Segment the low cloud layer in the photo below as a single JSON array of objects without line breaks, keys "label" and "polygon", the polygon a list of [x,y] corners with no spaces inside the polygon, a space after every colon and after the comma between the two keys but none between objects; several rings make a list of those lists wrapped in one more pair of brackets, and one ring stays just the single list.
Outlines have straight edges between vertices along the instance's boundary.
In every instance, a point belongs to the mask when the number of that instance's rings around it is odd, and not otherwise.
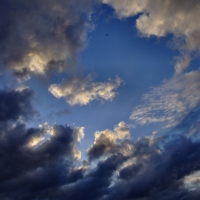
[{"label": "low cloud layer", "polygon": [[78,78],[80,77],[73,78],[60,84],[53,84],[49,87],[49,91],[56,97],[59,98],[64,97],[67,103],[68,103],[72,106],[77,104],[80,105],[86,105],[91,101],[96,99],[100,99],[107,100],[105,101],[111,100],[115,97],[116,93],[116,91],[115,91],[120,85],[122,81],[121,79],[117,77],[116,79],[110,79],[106,82],[93,82],[91,76],[88,76],[84,78]]},{"label": "low cloud layer", "polygon": [[199,105],[200,99],[199,92],[200,94],[200,70],[192,71],[184,74],[176,75],[169,80],[164,82],[160,87],[153,88],[151,92],[144,95],[142,104],[135,108],[130,118],[137,124],[143,125],[153,123],[163,123],[164,127],[168,128],[176,126],[182,119],[196,107]]},{"label": "low cloud layer", "polygon": [[53,71],[59,72],[60,71],[72,69],[74,60],[78,51],[84,47],[86,40],[88,31],[92,29],[92,23],[90,20],[90,15],[92,12],[92,3],[88,0],[81,1],[75,0],[70,0],[66,1],[62,0],[55,1],[51,0],[47,2],[44,0],[28,1],[18,0],[14,1],[10,0],[2,0],[0,3],[0,56],[0,65],[5,67],[13,69],[16,75],[21,76],[36,74],[45,75],[50,72]]},{"label": "low cloud layer", "polygon": [[198,129],[191,134],[191,130],[199,126],[199,106],[194,108],[170,134],[159,137],[143,137],[134,142],[130,137],[130,129],[124,122],[120,122],[118,125],[114,126],[114,130],[107,130],[96,132],[94,142],[88,150],[84,161],[80,161],[81,153],[78,149],[78,145],[84,137],[84,127],[71,127],[67,125],[61,125],[55,124],[51,126],[47,123],[42,124],[36,128],[28,128],[24,122],[18,120],[23,116],[25,120],[32,116],[31,111],[33,109],[31,104],[32,94],[28,89],[15,91],[1,91],[1,102],[8,102],[9,105],[18,104],[17,98],[7,98],[13,95],[20,98],[20,103],[26,107],[30,115],[23,113],[24,106],[19,106],[15,116],[9,115],[9,109],[4,109],[4,114],[7,118],[1,118],[0,141],[0,167],[1,171],[0,180],[0,196],[1,200],[14,199],[24,200],[29,199],[61,199],[78,200],[83,197],[88,200],[129,200],[127,199],[139,200],[164,199],[162,200],[183,199],[187,200],[196,199],[200,196],[199,189],[200,185],[199,181],[200,165],[199,157],[200,151],[200,146],[199,133]]},{"label": "low cloud layer", "polygon": [[115,9],[116,15],[120,18],[125,18],[137,15],[140,15],[136,21],[136,26],[139,31],[143,36],[148,37],[153,36],[162,37],[171,34],[174,36],[174,47],[178,48],[182,56],[179,57],[175,67],[176,72],[179,73],[186,69],[193,58],[194,54],[200,54],[200,32],[198,20],[200,16],[199,9],[200,11],[200,2],[197,0],[189,1],[191,0],[179,0],[175,1],[171,0],[134,0],[136,1],[128,0],[121,1],[119,0],[103,0],[102,2],[110,5]]}]

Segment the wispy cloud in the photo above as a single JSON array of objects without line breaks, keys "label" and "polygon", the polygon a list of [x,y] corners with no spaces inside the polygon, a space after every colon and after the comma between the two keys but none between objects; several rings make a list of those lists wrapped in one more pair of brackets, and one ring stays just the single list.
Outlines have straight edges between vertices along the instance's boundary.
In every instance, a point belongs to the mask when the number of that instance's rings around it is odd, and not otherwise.
[{"label": "wispy cloud", "polygon": [[134,109],[132,114],[130,118],[138,124],[143,125],[151,123],[163,123],[165,127],[172,127],[176,125],[194,108],[200,103],[200,98],[199,94],[200,90],[200,70],[192,71],[184,74],[176,75],[169,80],[164,82],[160,87],[153,88],[151,92],[144,95],[143,98],[143,103]]}]

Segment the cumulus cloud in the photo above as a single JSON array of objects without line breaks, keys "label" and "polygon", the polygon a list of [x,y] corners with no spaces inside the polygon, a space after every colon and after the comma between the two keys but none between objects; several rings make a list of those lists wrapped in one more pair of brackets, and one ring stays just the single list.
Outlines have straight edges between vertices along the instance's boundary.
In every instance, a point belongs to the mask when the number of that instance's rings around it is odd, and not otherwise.
[{"label": "cumulus cloud", "polygon": [[91,76],[86,76],[88,77],[82,78],[76,77],[69,80],[61,83],[62,84],[53,84],[49,87],[49,91],[57,98],[59,98],[64,97],[68,103],[72,106],[77,104],[82,105],[86,105],[91,101],[97,99],[111,100],[115,97],[116,93],[115,91],[120,85],[122,81],[118,76],[116,79],[108,79],[108,81],[103,83],[101,82],[93,82]]},{"label": "cumulus cloud", "polygon": [[[88,154],[90,160],[93,160],[98,158],[104,155],[109,154],[115,151],[119,148],[119,144],[118,140],[122,140],[130,136],[130,131],[129,127],[125,125],[125,122],[120,122],[116,127],[115,125],[114,131],[107,129],[103,131],[97,132],[95,134],[95,140],[93,145],[87,150],[87,154]],[[122,150],[124,153],[131,148],[128,146],[129,144],[124,143],[123,149],[120,149],[122,154]]]},{"label": "cumulus cloud", "polygon": [[44,0],[28,1],[18,0],[14,1],[10,0],[7,1],[4,0],[0,2],[0,57],[1,66],[8,67],[14,70],[15,74],[18,75],[24,76],[28,74],[45,74],[52,71],[57,71],[57,72],[70,69],[70,66],[78,51],[84,47],[86,39],[87,32],[92,29],[93,26],[90,17],[92,10],[93,3],[88,0],[81,1],[77,0],[67,0],[69,1],[60,0],[56,1],[52,0],[48,1],[48,3]]},{"label": "cumulus cloud", "polygon": [[184,74],[176,75],[169,80],[164,82],[160,87],[153,88],[151,92],[143,96],[143,103],[134,109],[132,115],[129,117],[133,120],[138,124],[143,125],[151,123],[162,123],[166,127],[173,127],[186,117],[187,114],[191,112],[194,108],[198,106],[200,102],[199,92],[200,84],[200,70],[192,71]]},{"label": "cumulus cloud", "polygon": [[[154,36],[161,37],[165,36],[168,34],[173,34],[175,41],[175,46],[180,50],[181,54],[175,67],[176,72],[179,73],[187,68],[192,58],[194,53],[200,53],[200,29],[199,25],[198,20],[200,16],[199,9],[200,11],[200,2],[197,0],[189,1],[191,0],[179,0],[175,1],[171,0],[138,0],[134,1],[130,0],[126,0],[122,1],[118,0],[102,0],[102,2],[110,5],[114,8],[116,13],[119,18],[124,18],[139,15],[138,19],[136,21],[136,26],[142,35],[146,37]],[[181,39],[182,42],[177,42],[177,39]]]}]

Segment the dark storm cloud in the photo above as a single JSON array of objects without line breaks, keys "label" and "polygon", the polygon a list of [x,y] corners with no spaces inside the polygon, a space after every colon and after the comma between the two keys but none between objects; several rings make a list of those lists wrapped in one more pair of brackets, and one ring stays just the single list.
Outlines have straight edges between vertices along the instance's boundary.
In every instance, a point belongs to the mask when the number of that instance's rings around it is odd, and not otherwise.
[{"label": "dark storm cloud", "polygon": [[92,170],[88,172],[88,173],[83,179],[72,186],[71,187],[66,186],[66,187],[62,192],[62,197],[58,198],[60,199],[69,199],[78,200],[83,198],[89,200],[95,200],[100,199],[104,196],[110,192],[108,187],[109,187],[112,182],[112,176],[114,175],[115,171],[119,166],[119,165],[123,163],[127,158],[125,157],[121,154],[116,154],[112,155],[103,161],[98,162],[97,166]]},{"label": "dark storm cloud", "polygon": [[[111,142],[103,144],[111,148],[107,151],[103,150],[100,154],[88,151],[89,160],[96,160],[90,165],[88,161],[84,161],[79,167],[74,159],[79,157],[79,153],[76,144],[79,140],[77,136],[78,129],[56,124],[51,128],[45,124],[40,126],[40,128],[27,128],[25,124],[17,123],[13,125],[6,123],[0,131],[0,197],[2,200],[11,199],[17,199],[21,200],[30,199],[61,199],[78,200],[83,198],[89,200],[151,200],[155,199],[168,200],[182,199],[187,200],[194,199],[198,199],[199,193],[199,189],[198,175],[191,178],[191,174],[200,170],[200,142],[197,136],[199,134],[192,135],[183,133],[181,127],[189,128],[186,122],[193,119],[194,123],[198,123],[199,116],[198,109],[190,114],[173,132],[167,135],[155,138],[151,137],[142,137],[138,141],[134,142],[128,139],[119,141],[115,133],[108,130],[96,133],[95,142],[91,148],[99,148],[100,142],[108,140]],[[49,133],[48,138],[45,139],[47,133]],[[193,188],[189,189],[192,183]],[[103,155],[103,159],[98,159]]]},{"label": "dark storm cloud", "polygon": [[0,60],[1,66],[12,68],[17,76],[23,76],[30,73],[37,74],[45,74],[53,70],[58,72],[70,68],[67,61],[75,59],[77,51],[84,47],[87,32],[92,28],[92,24],[90,20],[90,15],[92,11],[92,7],[93,3],[89,0],[85,0],[81,1],[77,0],[60,0],[56,1],[52,0],[37,0],[33,1],[17,0],[16,1],[10,0],[2,0],[0,3]]},{"label": "dark storm cloud", "polygon": [[1,90],[0,91],[0,121],[16,120],[20,117],[24,118],[25,119],[32,115],[33,113],[34,115],[34,111],[31,104],[31,100],[33,96],[33,91],[32,91],[28,89],[25,89],[21,91],[9,90],[11,91]]},{"label": "dark storm cloud", "polygon": [[0,167],[1,171],[0,178],[0,199],[22,199],[47,198],[49,197],[53,199],[56,192],[60,186],[74,182],[83,177],[83,169],[77,169],[73,168],[72,159],[77,152],[76,146],[76,142],[74,139],[74,130],[68,126],[54,125],[52,129],[52,136],[37,147],[31,146],[31,142],[39,138],[44,137],[45,133],[44,129],[40,128],[36,129],[28,128],[23,124],[18,124],[13,127],[6,126],[0,132],[1,137],[0,144]]},{"label": "dark storm cloud", "polygon": [[[186,137],[182,135],[178,135],[170,137],[162,137],[152,145],[148,145],[144,146],[141,142],[140,144],[136,143],[136,151],[137,153],[138,148],[141,149],[141,145],[144,150],[138,154],[136,153],[134,157],[137,159],[128,165],[121,169],[119,173],[119,178],[115,185],[110,189],[111,193],[106,199],[148,199],[148,200],[153,199],[189,199],[194,196],[200,193],[196,190],[188,190],[186,186],[184,186],[184,177],[200,169],[200,162],[199,158],[200,148],[200,141],[193,142],[192,139]],[[158,144],[163,147],[158,148]]]},{"label": "dark storm cloud", "polygon": [[31,105],[31,101],[33,93],[28,88],[23,90],[1,91],[0,96],[1,125],[0,134],[0,199],[4,200],[11,199],[23,200],[30,199],[43,199],[78,200],[83,198],[89,200],[152,200],[156,199],[167,200],[174,200],[181,199],[185,200],[198,199],[200,194],[199,190],[200,184],[200,161],[199,157],[200,153],[199,126],[199,106],[192,110],[182,121],[179,125],[166,135],[158,137],[143,137],[134,142],[127,138],[129,131],[122,122],[115,126],[114,131],[106,130],[95,133],[95,140],[93,145],[88,149],[88,158],[92,163],[84,160],[82,164],[77,162],[81,154],[77,147],[77,143],[83,138],[83,127],[79,128],[72,128],[66,125],[60,125],[54,124],[52,128],[46,123],[36,128],[28,128],[25,123],[19,122],[19,118],[27,118],[32,116],[33,109]]},{"label": "dark storm cloud", "polygon": [[[200,186],[199,181],[199,175],[191,175],[200,170],[200,161],[199,157],[200,153],[200,140],[198,139],[199,121],[199,106],[189,113],[182,122],[167,135],[155,138],[151,137],[143,137],[134,143],[130,142],[129,145],[133,147],[131,150],[132,153],[128,157],[122,154],[120,155],[124,158],[124,162],[121,162],[116,169],[115,173],[117,173],[116,178],[112,185],[99,199],[114,200],[114,199],[118,200],[151,200],[155,199],[168,200],[185,199],[183,200],[198,199],[200,194],[199,189]],[[89,158],[93,157],[100,158],[99,153],[109,158],[119,153],[120,149],[124,149],[124,142],[116,144],[112,142],[112,147],[106,152],[106,146],[110,147],[109,138],[109,133],[106,139],[103,134],[101,134],[106,142],[101,144],[101,147],[104,143],[104,148],[100,148],[98,143],[102,141],[101,137],[96,138],[96,142],[88,151]],[[194,129],[197,131],[195,133],[190,131]]]}]

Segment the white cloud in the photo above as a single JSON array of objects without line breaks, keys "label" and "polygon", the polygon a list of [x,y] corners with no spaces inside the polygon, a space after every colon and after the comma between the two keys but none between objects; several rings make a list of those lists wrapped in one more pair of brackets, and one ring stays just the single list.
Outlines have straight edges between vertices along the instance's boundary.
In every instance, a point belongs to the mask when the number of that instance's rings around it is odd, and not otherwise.
[{"label": "white cloud", "polygon": [[153,35],[159,37],[165,36],[168,34],[173,34],[175,38],[182,38],[182,42],[178,44],[175,41],[175,46],[179,49],[181,53],[181,57],[177,63],[175,67],[176,72],[179,73],[183,71],[189,65],[191,58],[193,52],[200,52],[200,28],[199,24],[200,12],[200,1],[180,0],[133,0],[103,0],[103,3],[109,4],[115,9],[116,13],[119,18],[124,18],[140,14],[136,21],[136,25],[138,29],[143,36],[149,37]]},{"label": "white cloud", "polygon": [[150,123],[164,123],[166,128],[172,127],[176,125],[182,119],[194,108],[199,104],[200,100],[200,70],[192,71],[188,73],[176,75],[170,80],[165,82],[160,86],[152,89],[150,93],[144,95],[143,98],[144,103],[135,108],[130,118],[136,122],[136,124],[144,125]]},{"label": "white cloud", "polygon": [[85,78],[81,78],[77,77],[69,80],[60,84],[53,84],[49,87],[49,91],[57,98],[59,98],[64,97],[69,104],[73,106],[77,104],[82,105],[86,105],[91,101],[95,99],[98,99],[111,100],[115,97],[116,93],[115,91],[120,85],[122,81],[118,76],[116,79],[110,79],[106,82],[103,83],[99,82],[93,82],[93,81],[90,75]]}]

